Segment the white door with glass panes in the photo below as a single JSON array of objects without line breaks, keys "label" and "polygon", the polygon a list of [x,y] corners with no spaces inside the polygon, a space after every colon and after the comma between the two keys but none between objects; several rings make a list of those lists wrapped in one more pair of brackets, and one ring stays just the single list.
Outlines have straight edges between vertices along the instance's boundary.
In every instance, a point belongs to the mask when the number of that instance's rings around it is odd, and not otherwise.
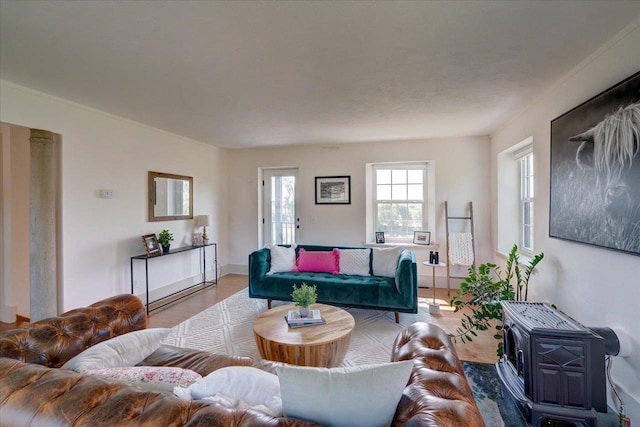
[{"label": "white door with glass panes", "polygon": [[292,244],[297,242],[299,227],[299,219],[297,215],[296,188],[297,175],[298,173],[297,169],[266,169],[263,173],[263,216],[262,221],[263,227],[263,240],[264,244]]}]

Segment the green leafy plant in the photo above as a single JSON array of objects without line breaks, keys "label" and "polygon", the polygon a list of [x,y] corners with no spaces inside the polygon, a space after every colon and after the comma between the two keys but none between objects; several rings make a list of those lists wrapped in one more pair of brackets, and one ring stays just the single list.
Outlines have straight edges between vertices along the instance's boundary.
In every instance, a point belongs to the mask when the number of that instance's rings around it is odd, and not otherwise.
[{"label": "green leafy plant", "polygon": [[307,307],[317,302],[317,289],[316,285],[310,286],[303,282],[299,288],[294,283],[293,287],[293,291],[291,295],[292,299],[296,306]]},{"label": "green leafy plant", "polygon": [[158,241],[161,246],[169,246],[170,242],[174,240],[173,234],[168,231],[170,230],[166,229],[164,229],[159,233],[158,237]]},{"label": "green leafy plant", "polygon": [[477,331],[485,331],[495,327],[494,339],[500,340],[497,347],[498,358],[503,355],[502,330],[502,308],[500,302],[510,300],[527,301],[528,295],[528,283],[531,275],[537,265],[544,257],[544,253],[536,254],[522,271],[517,245],[514,245],[507,259],[504,270],[495,264],[489,263],[469,267],[468,275],[461,284],[458,293],[450,300],[455,312],[468,307],[470,313],[465,313],[461,321],[461,326],[457,328],[455,334],[449,334],[454,340],[459,337],[462,342],[471,342],[477,335]]}]

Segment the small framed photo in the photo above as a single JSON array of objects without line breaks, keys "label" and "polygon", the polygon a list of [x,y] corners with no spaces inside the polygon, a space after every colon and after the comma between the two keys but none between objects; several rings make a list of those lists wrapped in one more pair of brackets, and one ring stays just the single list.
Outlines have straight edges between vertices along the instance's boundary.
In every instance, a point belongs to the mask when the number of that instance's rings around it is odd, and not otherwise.
[{"label": "small framed photo", "polygon": [[329,176],[325,177],[315,177],[315,204],[350,204],[351,193],[350,184],[350,176]]},{"label": "small framed photo", "polygon": [[430,232],[424,231],[414,231],[414,235],[413,242],[415,244],[426,245],[430,245]]},{"label": "small framed photo", "polygon": [[147,257],[152,257],[156,256],[161,255],[161,249],[157,239],[156,234],[149,234],[141,236],[141,237],[146,253]]},{"label": "small framed photo", "polygon": [[385,237],[384,232],[375,232],[375,240],[377,244],[384,244],[385,242]]},{"label": "small framed photo", "polygon": [[201,233],[194,233],[193,235],[192,242],[192,246],[203,246],[203,242],[202,235]]}]

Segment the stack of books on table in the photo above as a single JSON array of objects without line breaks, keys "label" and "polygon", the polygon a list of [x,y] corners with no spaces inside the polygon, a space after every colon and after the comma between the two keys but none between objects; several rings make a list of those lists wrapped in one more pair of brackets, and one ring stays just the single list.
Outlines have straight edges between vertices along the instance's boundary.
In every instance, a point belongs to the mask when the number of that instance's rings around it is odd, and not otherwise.
[{"label": "stack of books on table", "polygon": [[298,328],[308,326],[321,325],[326,323],[325,319],[320,315],[320,310],[316,309],[310,311],[308,317],[301,317],[299,311],[300,310],[289,310],[285,318],[290,328]]}]

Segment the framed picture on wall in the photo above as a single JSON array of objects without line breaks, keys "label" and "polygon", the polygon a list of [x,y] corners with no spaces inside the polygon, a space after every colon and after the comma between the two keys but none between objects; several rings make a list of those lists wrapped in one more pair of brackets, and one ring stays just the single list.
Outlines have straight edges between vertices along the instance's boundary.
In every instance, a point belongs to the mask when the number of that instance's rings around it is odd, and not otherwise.
[{"label": "framed picture on wall", "polygon": [[640,72],[632,76],[551,121],[551,161],[549,233],[550,237],[588,244],[633,254],[640,255],[640,130]]},{"label": "framed picture on wall", "polygon": [[350,176],[328,176],[324,177],[315,177],[315,204],[350,204],[351,195],[350,180]]},{"label": "framed picture on wall", "polygon": [[149,234],[141,236],[142,242],[146,252],[147,257],[152,257],[157,256],[161,254],[161,249],[159,243],[157,239],[156,234]]}]

